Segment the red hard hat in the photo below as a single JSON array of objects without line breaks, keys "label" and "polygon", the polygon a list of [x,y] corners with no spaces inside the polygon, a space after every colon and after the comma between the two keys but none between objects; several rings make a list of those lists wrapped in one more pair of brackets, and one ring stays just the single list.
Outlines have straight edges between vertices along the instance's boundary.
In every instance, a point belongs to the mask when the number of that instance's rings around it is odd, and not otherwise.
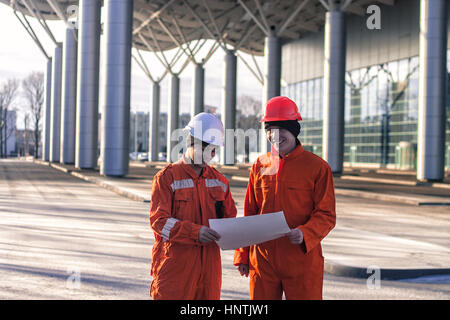
[{"label": "red hard hat", "polygon": [[298,112],[298,108],[294,101],[286,97],[282,96],[277,96],[272,98],[267,102],[265,112],[262,119],[259,121],[262,122],[282,121],[289,120],[302,120],[300,113]]}]

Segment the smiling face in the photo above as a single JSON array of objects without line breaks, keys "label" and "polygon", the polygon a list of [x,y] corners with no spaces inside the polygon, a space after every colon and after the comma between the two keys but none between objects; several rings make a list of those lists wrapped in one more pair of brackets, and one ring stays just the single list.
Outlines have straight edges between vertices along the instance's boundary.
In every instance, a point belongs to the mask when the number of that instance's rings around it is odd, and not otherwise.
[{"label": "smiling face", "polygon": [[271,126],[266,129],[266,135],[268,140],[281,155],[286,155],[293,151],[296,147],[296,137],[289,131],[285,129],[278,126]]}]

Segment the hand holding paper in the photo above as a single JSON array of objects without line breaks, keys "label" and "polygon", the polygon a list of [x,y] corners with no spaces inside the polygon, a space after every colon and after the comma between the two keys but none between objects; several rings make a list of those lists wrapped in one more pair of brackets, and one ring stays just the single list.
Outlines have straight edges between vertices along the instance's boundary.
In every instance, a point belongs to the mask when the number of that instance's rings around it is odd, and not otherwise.
[{"label": "hand holding paper", "polygon": [[199,232],[198,239],[201,243],[205,243],[209,242],[216,241],[219,239],[220,239],[220,235],[215,231],[210,228],[206,227],[207,226],[202,226]]},{"label": "hand holding paper", "polygon": [[285,235],[288,237],[292,244],[298,245],[302,243],[303,241],[303,234],[301,230],[296,228],[294,228],[287,234]]},{"label": "hand holding paper", "polygon": [[286,222],[283,211],[278,212],[237,218],[209,219],[210,228],[220,234],[221,238],[217,242],[221,249],[226,250],[236,249],[268,241],[284,236],[291,231]]}]

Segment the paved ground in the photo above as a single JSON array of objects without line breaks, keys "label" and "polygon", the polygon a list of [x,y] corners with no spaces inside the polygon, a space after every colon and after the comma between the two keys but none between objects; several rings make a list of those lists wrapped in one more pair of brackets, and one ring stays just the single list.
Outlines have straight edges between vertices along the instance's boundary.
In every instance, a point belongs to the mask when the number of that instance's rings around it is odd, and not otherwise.
[{"label": "paved ground", "polygon": [[[148,203],[132,200],[53,168],[26,161],[0,160],[0,169],[0,299],[148,299],[148,290],[150,279],[148,275],[153,237],[148,225]],[[450,207],[434,206],[421,207],[397,203],[381,203],[375,200],[338,196],[338,224],[324,243],[324,254],[327,260],[336,259],[343,263],[370,263],[381,267],[390,266],[405,267],[449,268],[450,228]],[[450,299],[450,277],[420,278],[415,282],[382,280],[378,283],[369,281],[371,274],[361,279],[338,276],[326,273],[324,284],[324,299]],[[233,252],[225,251],[223,255],[223,299],[248,299],[248,279],[239,277],[231,263]],[[150,187],[143,167],[141,179],[133,175],[126,182],[120,180],[123,188],[125,183],[131,192],[136,184],[145,189]],[[244,187],[232,187],[233,193],[241,212]],[[367,257],[351,256],[356,253],[365,252]],[[411,248],[418,248],[415,253]]]}]

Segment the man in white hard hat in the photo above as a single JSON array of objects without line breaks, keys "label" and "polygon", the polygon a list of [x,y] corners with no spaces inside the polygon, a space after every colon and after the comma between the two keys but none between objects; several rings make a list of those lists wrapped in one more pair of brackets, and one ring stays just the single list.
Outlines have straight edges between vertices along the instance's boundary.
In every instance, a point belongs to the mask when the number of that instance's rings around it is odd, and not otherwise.
[{"label": "man in white hard hat", "polygon": [[209,166],[208,162],[214,157],[217,148],[223,145],[224,130],[221,121],[213,115],[208,113],[201,113],[193,117],[185,129],[188,131],[187,150],[181,159],[158,172],[153,179],[150,214],[150,223],[155,235],[155,241],[152,252],[151,274],[153,278],[150,294],[153,299],[166,299],[173,300],[188,299],[213,300],[220,299],[221,281],[221,265],[220,250],[215,241],[219,239],[220,235],[209,227],[208,220],[212,218],[222,218],[235,217],[237,212],[230,190],[229,184],[225,177],[215,169]]}]

